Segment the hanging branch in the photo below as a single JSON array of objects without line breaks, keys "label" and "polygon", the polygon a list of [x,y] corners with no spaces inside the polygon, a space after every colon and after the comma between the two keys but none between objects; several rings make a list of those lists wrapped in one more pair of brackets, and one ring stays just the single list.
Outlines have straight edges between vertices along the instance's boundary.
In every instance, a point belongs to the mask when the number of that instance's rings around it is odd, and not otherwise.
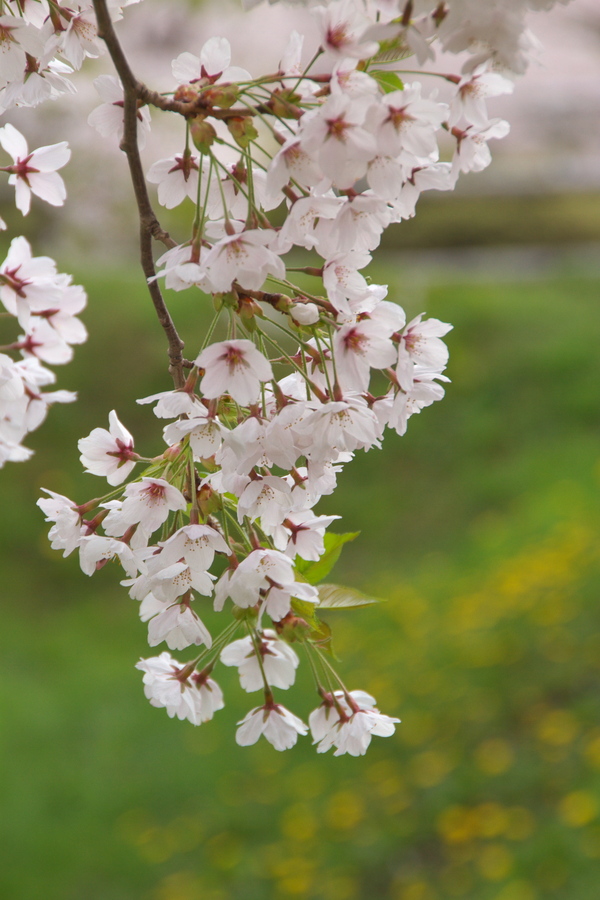
[{"label": "hanging branch", "polygon": [[156,238],[170,248],[177,245],[161,227],[152,207],[148,194],[139,152],[137,133],[139,84],[130,67],[115,33],[105,0],[93,0],[99,35],[104,41],[121,81],[124,92],[124,132],[121,147],[127,157],[138,210],[140,227],[140,255],[141,265],[147,281],[148,289],[160,323],[168,339],[169,370],[176,388],[182,388],[185,382],[182,353],[184,343],[178,333],[167,307],[157,282],[151,241]]}]

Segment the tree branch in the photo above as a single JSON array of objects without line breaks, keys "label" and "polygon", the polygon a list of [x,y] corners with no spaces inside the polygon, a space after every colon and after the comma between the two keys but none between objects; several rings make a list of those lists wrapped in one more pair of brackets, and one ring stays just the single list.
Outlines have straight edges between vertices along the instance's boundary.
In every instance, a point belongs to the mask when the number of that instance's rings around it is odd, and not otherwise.
[{"label": "tree branch", "polygon": [[154,106],[162,110],[176,112],[187,118],[202,114],[209,114],[212,118],[226,121],[227,119],[254,116],[270,111],[266,106],[261,104],[255,108],[241,107],[220,108],[211,106],[201,93],[195,100],[183,100],[171,98],[152,90],[142,83],[136,81],[136,89],[139,100],[146,104]]},{"label": "tree branch", "polygon": [[124,91],[124,135],[120,146],[127,156],[133,188],[138,208],[140,228],[140,256],[142,268],[146,277],[149,292],[159,320],[168,340],[169,370],[176,388],[182,388],[185,382],[182,361],[183,344],[168,310],[157,282],[152,249],[152,238],[160,240],[169,248],[177,245],[161,227],[150,203],[140,157],[137,137],[138,93],[139,84],[133,74],[115,33],[105,0],[93,0],[99,35],[104,41],[122,83]]}]

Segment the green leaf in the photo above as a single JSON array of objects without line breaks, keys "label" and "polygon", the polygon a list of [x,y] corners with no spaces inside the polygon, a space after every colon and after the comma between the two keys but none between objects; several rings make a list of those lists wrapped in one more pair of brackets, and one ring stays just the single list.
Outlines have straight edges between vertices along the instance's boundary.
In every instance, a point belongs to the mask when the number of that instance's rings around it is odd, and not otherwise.
[{"label": "green leaf", "polygon": [[395,63],[406,58],[414,55],[412,51],[405,41],[402,32],[399,35],[388,40],[383,40],[379,42],[379,52],[371,59],[371,63],[378,64],[384,64]]},{"label": "green leaf", "polygon": [[358,608],[378,604],[386,601],[381,598],[376,598],[368,596],[357,590],[345,586],[333,584],[321,584],[318,589],[320,601],[317,609],[339,609]]},{"label": "green leaf", "polygon": [[376,70],[369,73],[376,79],[385,94],[398,90],[403,90],[405,85],[396,72],[380,70]]},{"label": "green leaf", "polygon": [[297,599],[299,598],[292,598],[291,603],[292,611],[305,620],[309,625],[314,626],[318,621],[315,614],[315,604],[308,601]]},{"label": "green leaf", "polygon": [[324,537],[324,543],[325,549],[323,554],[318,561],[307,561],[299,559],[296,564],[296,568],[300,575],[310,584],[316,584],[328,575],[339,558],[343,544],[354,540],[359,536],[360,532],[342,534],[326,533]]}]

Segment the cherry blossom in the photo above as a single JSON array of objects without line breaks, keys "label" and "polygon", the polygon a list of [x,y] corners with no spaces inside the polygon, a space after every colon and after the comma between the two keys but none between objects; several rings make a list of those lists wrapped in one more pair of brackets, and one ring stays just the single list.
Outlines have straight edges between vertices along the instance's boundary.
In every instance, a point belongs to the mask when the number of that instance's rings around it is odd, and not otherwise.
[{"label": "cherry blossom", "polygon": [[[88,117],[88,123],[93,127],[104,137],[114,137],[119,144],[123,136],[123,89],[118,79],[109,75],[102,75],[94,80],[94,86],[103,103],[92,111]],[[138,144],[140,148],[144,147],[147,135],[150,130],[150,114],[147,107],[142,107],[137,114],[137,128]]]},{"label": "cherry blossom", "polygon": [[203,261],[213,292],[228,291],[234,281],[238,281],[241,286],[249,290],[260,289],[269,274],[282,278],[285,274],[285,267],[281,259],[267,246],[272,240],[271,234],[258,230],[250,230],[226,235],[212,247]]},{"label": "cherry blossom", "polygon": [[471,125],[484,129],[488,123],[487,111],[485,101],[488,97],[492,97],[513,92],[515,83],[497,72],[490,71],[488,65],[481,65],[464,77],[457,86],[457,91],[451,104],[448,124],[453,127],[463,118]]},{"label": "cherry blossom", "polygon": [[284,707],[271,701],[261,707],[253,708],[238,725],[236,736],[236,742],[241,746],[246,746],[256,743],[262,733],[276,750],[290,749],[297,741],[298,735],[305,735],[309,728],[297,717]]},{"label": "cherry blossom", "polygon": [[52,549],[62,549],[65,557],[69,555],[78,545],[83,535],[82,530],[82,515],[78,506],[65,496],[56,493],[48,489],[41,488],[49,497],[38,499],[37,504],[46,515],[46,521],[54,523],[49,533]]},{"label": "cherry blossom", "polygon": [[212,37],[202,46],[199,58],[191,53],[185,52],[179,55],[172,63],[172,70],[173,78],[180,82],[194,83],[198,81],[218,84],[223,82],[251,80],[251,74],[242,68],[231,66],[231,48],[227,39],[219,37]]},{"label": "cherry blossom", "polygon": [[206,398],[216,398],[228,392],[238,403],[244,406],[256,401],[259,396],[261,383],[270,380],[273,376],[271,365],[250,340],[231,340],[212,344],[200,353],[194,364],[205,371],[201,383],[201,390]]},{"label": "cherry blossom", "polygon": [[187,196],[195,202],[198,192],[198,177],[199,169],[197,156],[185,153],[155,162],[148,172],[147,177],[148,181],[158,184],[158,198],[160,203],[167,208],[171,209],[181,204]]},{"label": "cherry blossom", "polygon": [[168,605],[150,620],[148,628],[148,644],[153,647],[164,641],[170,649],[182,650],[191,645],[199,645],[203,644],[210,648],[212,644],[212,638],[205,625],[187,603]]},{"label": "cherry blossom", "polygon": [[43,52],[43,41],[37,29],[30,24],[14,15],[0,15],[0,57],[2,65],[0,71],[0,87],[21,78],[26,67],[26,53],[36,57]]},{"label": "cherry blossom", "polygon": [[0,267],[0,298],[6,310],[18,319],[19,324],[26,329],[32,311],[39,312],[61,305],[63,290],[57,276],[56,263],[50,257],[33,257],[31,246],[25,237],[15,237],[12,241],[6,258]]},{"label": "cherry blossom", "polygon": [[365,318],[354,324],[343,325],[335,334],[334,345],[338,377],[343,389],[360,391],[368,388],[371,367],[382,369],[393,365],[397,359],[397,350],[391,340],[391,335],[382,331],[381,324],[375,320]]},{"label": "cherry blossom", "polygon": [[331,96],[316,113],[308,113],[302,123],[301,138],[302,148],[315,156],[324,174],[338,189],[349,189],[366,173],[368,162],[376,156],[378,151],[376,139],[365,123],[366,103],[354,101],[349,97],[341,94]]},{"label": "cherry blossom", "polygon": [[342,58],[351,58],[362,59],[374,55],[378,49],[378,44],[372,41],[364,40],[364,35],[370,24],[368,20],[351,0],[335,0],[324,7],[316,7],[313,12],[318,22],[323,48]]},{"label": "cherry blossom", "polygon": [[92,9],[79,11],[79,13],[71,17],[61,43],[61,54],[78,70],[86,57],[96,58],[104,52],[104,48],[98,37],[94,13]]},{"label": "cherry blossom", "polygon": [[453,161],[453,172],[460,172],[481,171],[491,163],[491,153],[488,146],[487,141],[493,138],[501,138],[506,136],[510,129],[509,123],[500,119],[493,119],[482,127],[471,125],[460,131],[455,125],[453,133],[457,138],[457,146]]},{"label": "cherry blossom", "polygon": [[13,158],[14,165],[2,169],[10,173],[9,184],[14,185],[17,208],[25,215],[30,211],[32,193],[54,206],[63,206],[66,196],[66,189],[63,181],[56,170],[62,168],[69,160],[71,153],[66,141],[42,147],[30,153],[25,139],[17,129],[9,123],[0,129],[0,143],[5,151]]},{"label": "cherry blossom", "polygon": [[[317,515],[315,505],[335,489],[338,475],[357,453],[380,447],[386,427],[404,435],[409,418],[444,397],[450,325],[420,314],[406,325],[405,312],[365,272],[387,226],[414,216],[423,190],[452,190],[461,173],[484,169],[491,161],[488,141],[506,135],[508,123],[488,116],[487,101],[513,90],[512,73],[523,71],[536,46],[525,25],[525,11],[553,5],[554,0],[508,0],[503,4],[466,0],[419,0],[399,6],[392,0],[338,0],[311,8],[317,31],[311,48],[293,32],[276,71],[253,74],[232,64],[231,45],[222,37],[209,37],[197,56],[185,50],[172,61],[173,84],[139,83],[111,26],[134,0],[86,0],[68,7],[42,0],[5,0],[0,21],[0,110],[31,107],[75,90],[71,72],[107,50],[123,80],[103,74],[94,82],[102,101],[87,121],[127,156],[138,206],[144,275],[168,342],[168,369],[174,383],[137,402],[152,405],[167,446],[160,455],[138,456],[132,436],[111,410],[108,425],[78,440],[84,470],[107,479],[110,490],[81,504],[48,490],[38,503],[50,524],[50,545],[66,555],[78,549],[81,569],[88,577],[109,563],[121,566],[126,576],[120,583],[138,604],[151,647],[165,642],[172,651],[192,647],[190,662],[179,662],[166,652],[138,663],[149,703],[197,726],[225,704],[211,672],[220,664],[237,667],[242,690],[264,690],[264,701],[237,723],[236,742],[245,747],[263,735],[278,750],[289,749],[309,727],[274,699],[271,688],[289,689],[295,680],[300,642],[309,658],[321,704],[308,718],[317,752],[363,756],[374,736],[390,737],[399,719],[380,713],[369,693],[346,690],[331,658],[326,586],[314,584],[353,535],[327,535],[339,515]],[[46,390],[56,378],[46,365],[64,365],[88,334],[79,317],[86,293],[47,256],[36,256],[25,237],[15,237],[0,270],[0,297],[7,334],[0,355],[0,465],[29,457],[23,438],[42,422],[51,403],[75,400],[70,390]],[[59,171],[71,155],[65,141],[29,152],[25,137],[10,123],[0,128],[0,145],[14,163],[3,168],[15,190],[18,210],[29,212],[32,193],[58,207],[67,197]],[[202,349],[191,360],[164,301],[163,285],[215,314],[206,333],[184,340]],[[462,74],[447,71],[428,96],[417,70],[439,50],[464,53]],[[171,149],[159,149],[165,133],[157,129],[145,181],[139,155],[150,127],[150,106],[172,123]],[[182,206],[163,231],[144,181],[158,185],[158,202],[169,210]],[[388,53],[413,53],[411,84]],[[155,237],[166,246],[154,269],[150,245]],[[302,249],[302,262],[281,258],[297,247]],[[211,602],[211,632],[200,617]],[[448,140],[457,148],[450,162]],[[227,623],[211,634],[217,619]]]},{"label": "cherry blossom", "polygon": [[428,319],[422,322],[423,314],[419,315],[408,323],[402,333],[398,349],[398,360],[396,371],[399,384],[404,390],[408,390],[412,387],[414,380],[414,366],[418,365],[425,369],[441,372],[445,369],[449,354],[447,345],[441,340],[453,327],[436,319]]},{"label": "cherry blossom", "polygon": [[386,94],[379,105],[372,105],[369,111],[369,125],[377,130],[377,140],[378,150],[381,154],[394,157],[400,156],[402,161],[407,159],[411,161],[426,159],[434,161],[438,158],[438,150],[435,132],[448,117],[448,108],[446,104],[421,98],[421,85],[417,84],[405,84],[403,90]]},{"label": "cherry blossom", "polygon": [[105,526],[108,534],[121,535],[131,526],[139,524],[145,533],[152,533],[165,522],[171,511],[185,509],[187,505],[185,499],[179,490],[163,479],[144,476],[139,482],[129,483],[125,489],[125,499],[120,508],[112,509],[105,521]]},{"label": "cherry blossom", "polygon": [[[292,558],[298,556],[305,560],[318,561],[324,552],[324,536],[326,530],[332,522],[340,518],[339,516],[316,516],[310,511],[298,511],[290,514],[283,523],[283,528],[279,530],[284,532],[283,542],[279,537],[279,543],[285,542],[284,552]],[[278,536],[275,535],[276,547],[278,544]]]},{"label": "cherry blossom", "polygon": [[[286,643],[278,639],[276,633],[271,630],[267,630],[256,638],[254,642],[250,636],[233,642],[221,652],[220,659],[225,665],[238,667],[240,682],[243,689],[250,692],[264,688],[263,671],[270,686],[285,689],[289,688],[295,681],[295,671],[299,664],[299,658],[293,649]],[[257,651],[260,655],[261,665],[258,660]]]},{"label": "cherry blossom", "polygon": [[200,576],[207,572],[212,565],[216,551],[226,555],[231,555],[231,550],[220,533],[210,526],[205,524],[190,524],[179,529],[166,541],[158,543],[162,550],[160,554],[161,565],[168,565],[183,560],[193,574]]},{"label": "cherry blossom", "polygon": [[176,717],[181,720],[187,719],[194,725],[210,720],[216,712],[224,706],[222,693],[216,682],[200,673],[194,673],[189,666],[182,665],[175,660],[165,651],[160,656],[141,660],[135,666],[144,673],[144,691],[152,706],[166,708],[168,714],[171,718]]},{"label": "cherry blossom", "polygon": [[232,574],[229,583],[229,594],[236,605],[244,608],[252,606],[258,601],[261,590],[269,587],[271,583],[282,585],[293,585],[295,581],[292,562],[288,557],[278,551],[263,549],[252,551],[240,564]]},{"label": "cherry blossom", "polygon": [[77,446],[81,452],[81,462],[87,472],[106,477],[109,484],[114,485],[122,483],[132,471],[139,456],[133,450],[134,443],[131,435],[118,419],[116,412],[112,410],[109,414],[109,430],[98,428],[94,429],[87,438],[80,439]]},{"label": "cherry blossom", "polygon": [[380,713],[375,707],[375,699],[364,691],[351,691],[348,695],[341,691],[335,691],[334,695],[326,697],[323,704],[308,717],[314,743],[318,743],[317,752],[322,753],[335,746],[334,757],[347,753],[352,756],[360,756],[366,753],[372,736],[389,737],[395,733],[395,724],[401,720]]},{"label": "cherry blossom", "polygon": [[132,577],[138,573],[138,564],[133,552],[129,546],[123,542],[116,539],[97,534],[93,534],[82,537],[79,542],[79,555],[81,568],[84,573],[90,576],[110,560],[116,556],[127,574]]}]

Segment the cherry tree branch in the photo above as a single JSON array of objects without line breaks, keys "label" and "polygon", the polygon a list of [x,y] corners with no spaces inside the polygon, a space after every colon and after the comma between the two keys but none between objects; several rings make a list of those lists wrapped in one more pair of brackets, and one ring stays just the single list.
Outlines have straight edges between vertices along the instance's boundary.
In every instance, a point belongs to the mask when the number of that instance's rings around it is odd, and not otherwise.
[{"label": "cherry tree branch", "polygon": [[151,105],[165,111],[170,111],[178,113],[187,118],[200,114],[205,114],[209,113],[212,118],[226,121],[227,119],[253,116],[270,111],[262,104],[255,108],[241,107],[219,108],[211,105],[201,94],[193,100],[183,100],[167,97],[149,88],[141,82],[136,82],[136,88],[138,99],[144,103]]},{"label": "cherry tree branch", "polygon": [[138,92],[141,87],[131,69],[115,33],[105,0],[93,0],[99,35],[104,41],[122,83],[124,94],[124,131],[121,148],[125,153],[128,161],[132,183],[138,209],[140,229],[140,260],[148,285],[148,289],[160,323],[168,340],[169,370],[176,388],[184,387],[185,379],[183,371],[182,351],[184,344],[178,333],[157,283],[152,248],[153,237],[170,248],[177,245],[161,227],[152,207],[148,194],[139,151],[137,133],[138,109]]}]

